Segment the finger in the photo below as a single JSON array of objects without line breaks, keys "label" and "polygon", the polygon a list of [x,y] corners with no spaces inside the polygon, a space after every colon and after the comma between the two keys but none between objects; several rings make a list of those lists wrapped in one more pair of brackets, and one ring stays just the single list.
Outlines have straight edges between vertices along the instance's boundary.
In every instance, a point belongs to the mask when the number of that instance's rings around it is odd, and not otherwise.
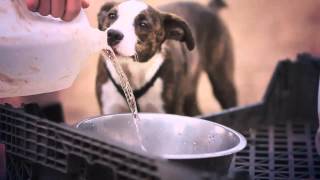
[{"label": "finger", "polygon": [[65,0],[51,0],[51,15],[56,18],[62,18],[64,14],[65,8],[65,2],[66,4]]},{"label": "finger", "polygon": [[33,11],[34,13],[38,8],[39,4],[39,0],[26,0],[26,4],[29,10]]},{"label": "finger", "polygon": [[82,0],[81,4],[82,6],[82,8],[88,8],[90,4],[88,0]]},{"label": "finger", "polygon": [[41,15],[46,16],[50,14],[51,8],[51,0],[40,0],[40,4],[38,10],[38,11]]},{"label": "finger", "polygon": [[66,2],[66,6],[65,10],[66,8],[64,15],[62,19],[66,21],[70,21],[74,19],[79,13],[81,9],[81,1],[79,0],[67,0]]}]

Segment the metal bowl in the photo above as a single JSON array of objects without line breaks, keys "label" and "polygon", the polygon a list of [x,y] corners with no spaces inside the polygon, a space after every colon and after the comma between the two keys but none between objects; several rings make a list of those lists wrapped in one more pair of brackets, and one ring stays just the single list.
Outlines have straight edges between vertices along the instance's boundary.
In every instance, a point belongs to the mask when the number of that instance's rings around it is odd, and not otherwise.
[{"label": "metal bowl", "polygon": [[[218,171],[225,171],[229,165],[233,154],[243,149],[246,145],[246,140],[241,134],[229,128],[216,123],[200,119],[175,115],[161,114],[147,114],[139,114],[141,119],[138,123],[140,135],[140,139],[137,133],[136,127],[131,114],[121,114],[104,116],[86,120],[78,124],[77,128],[87,132],[93,133],[108,141],[110,141],[130,149],[157,156],[173,161],[186,163],[194,167],[203,168],[212,170],[217,169],[221,169]],[[146,148],[147,152],[143,152],[141,143]]]}]

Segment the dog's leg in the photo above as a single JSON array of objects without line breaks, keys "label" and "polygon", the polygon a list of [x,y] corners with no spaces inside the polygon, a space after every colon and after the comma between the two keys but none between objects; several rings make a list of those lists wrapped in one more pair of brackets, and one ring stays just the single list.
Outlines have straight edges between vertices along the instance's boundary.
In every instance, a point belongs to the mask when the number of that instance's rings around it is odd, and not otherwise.
[{"label": "dog's leg", "polygon": [[209,75],[209,79],[213,85],[213,93],[214,93],[222,108],[225,109],[233,107],[237,105],[237,96],[235,86],[233,80],[230,76],[226,70],[220,69],[216,69],[216,72],[209,72],[208,75]]},{"label": "dog's leg", "polygon": [[197,100],[196,95],[196,93],[194,93],[194,94],[186,96],[185,101],[184,99],[184,104],[183,111],[184,109],[184,114],[188,116],[193,116],[200,115],[201,113],[200,109],[199,109]]},{"label": "dog's leg", "polygon": [[[237,105],[237,94],[234,81],[234,66],[233,53],[231,48],[228,42],[226,42],[221,49],[212,52],[211,59],[208,59],[205,69],[206,73],[207,73],[212,86],[213,92],[215,96],[219,102],[222,108],[225,109],[233,107]],[[215,63],[209,63],[213,61]]]}]

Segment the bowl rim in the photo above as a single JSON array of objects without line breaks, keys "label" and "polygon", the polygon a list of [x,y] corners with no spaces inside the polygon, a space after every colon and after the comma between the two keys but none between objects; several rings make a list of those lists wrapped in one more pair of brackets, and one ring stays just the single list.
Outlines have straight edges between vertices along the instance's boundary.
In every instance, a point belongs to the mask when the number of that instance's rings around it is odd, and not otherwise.
[{"label": "bowl rim", "polygon": [[[192,117],[173,114],[157,113],[139,113],[139,116],[168,116],[173,117],[182,118],[190,120],[204,121],[207,122],[212,123],[222,128],[223,128],[232,133],[239,139],[239,143],[233,147],[229,149],[217,152],[212,153],[196,154],[166,154],[160,155],[149,153],[154,156],[170,160],[186,160],[201,159],[219,157],[231,155],[240,151],[244,149],[247,145],[247,141],[245,137],[240,133],[230,128],[225,126],[218,123],[196,117]],[[130,113],[120,113],[118,114],[112,114],[97,116],[90,118],[85,119],[77,123],[75,126],[78,130],[80,125],[88,121],[90,121],[103,118],[109,118],[104,120],[109,121],[110,117],[119,116],[132,116],[132,114]]]}]

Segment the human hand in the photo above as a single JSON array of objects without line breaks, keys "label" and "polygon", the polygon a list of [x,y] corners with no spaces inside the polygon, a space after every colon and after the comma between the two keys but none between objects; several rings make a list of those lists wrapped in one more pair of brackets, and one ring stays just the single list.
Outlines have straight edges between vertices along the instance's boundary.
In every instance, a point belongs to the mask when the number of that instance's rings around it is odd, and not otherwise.
[{"label": "human hand", "polygon": [[65,21],[70,21],[74,19],[79,13],[82,7],[83,8],[88,8],[89,4],[88,0],[25,0],[27,5],[28,9],[34,12],[39,12],[42,16],[52,15],[53,17],[60,18]]}]

